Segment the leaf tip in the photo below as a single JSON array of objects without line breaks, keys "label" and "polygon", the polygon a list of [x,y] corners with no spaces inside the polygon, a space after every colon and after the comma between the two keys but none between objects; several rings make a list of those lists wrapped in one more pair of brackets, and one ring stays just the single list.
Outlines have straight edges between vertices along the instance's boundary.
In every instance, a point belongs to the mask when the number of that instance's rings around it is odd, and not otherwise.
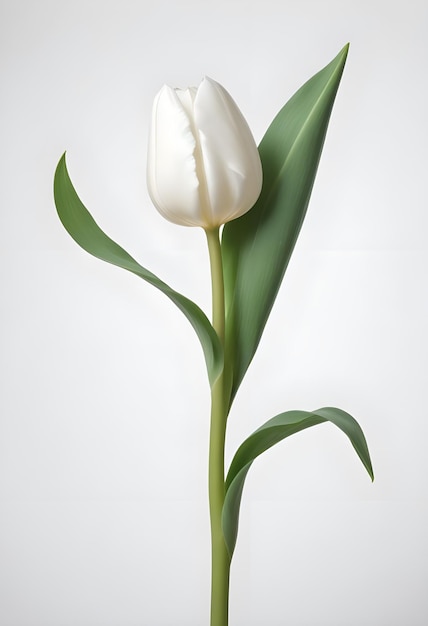
[{"label": "leaf tip", "polygon": [[349,50],[350,44],[350,42],[347,42],[340,51],[337,57],[336,58],[341,60],[342,69],[343,68],[346,62]]},{"label": "leaf tip", "polygon": [[374,482],[374,473],[370,457],[367,457],[369,458],[365,461],[363,461],[365,467],[370,478],[372,483]]},{"label": "leaf tip", "polygon": [[64,163],[65,164],[66,159],[66,155],[67,151],[64,151],[61,156],[59,160],[58,165]]},{"label": "leaf tip", "polygon": [[66,161],[66,151],[64,151],[59,160],[55,171],[54,182],[55,184],[57,177],[62,169],[65,169],[67,172]]}]

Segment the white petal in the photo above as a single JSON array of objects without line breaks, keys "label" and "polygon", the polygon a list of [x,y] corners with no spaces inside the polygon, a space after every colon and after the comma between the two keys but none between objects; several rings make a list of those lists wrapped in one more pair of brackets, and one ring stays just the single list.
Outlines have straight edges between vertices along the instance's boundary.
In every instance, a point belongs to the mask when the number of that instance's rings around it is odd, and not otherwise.
[{"label": "white petal", "polygon": [[223,87],[211,79],[205,78],[198,89],[194,103],[195,126],[198,130],[206,181],[211,208],[212,225],[218,225],[242,215],[252,207],[260,193],[262,182],[262,172],[260,159],[256,145],[248,125],[234,101]]},{"label": "white petal", "polygon": [[190,121],[193,119],[193,109],[194,101],[197,91],[197,87],[191,87],[185,90],[179,89],[175,89],[175,92],[181,103]]},{"label": "white petal", "polygon": [[147,181],[149,193],[154,204],[163,216],[174,223],[185,225],[200,225],[199,194],[198,190],[199,182],[197,178],[194,153],[196,144],[190,121],[176,92],[168,86],[164,86],[159,93],[154,101],[149,146],[147,169]]}]

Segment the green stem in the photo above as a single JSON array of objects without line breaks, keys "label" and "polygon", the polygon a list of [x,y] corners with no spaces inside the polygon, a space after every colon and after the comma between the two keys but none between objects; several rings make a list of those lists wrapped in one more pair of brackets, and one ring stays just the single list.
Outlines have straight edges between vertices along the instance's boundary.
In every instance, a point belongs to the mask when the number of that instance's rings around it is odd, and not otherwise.
[{"label": "green stem", "polygon": [[[228,626],[228,610],[230,559],[225,543],[221,523],[221,518],[225,492],[224,479],[224,456],[227,413],[225,398],[225,381],[223,373],[212,387],[211,402],[211,422],[209,456],[209,493],[212,551],[211,620],[211,626]],[[219,228],[206,230],[210,259],[212,283],[212,295],[213,325],[224,348],[225,338],[225,315],[223,270],[219,232]]]}]

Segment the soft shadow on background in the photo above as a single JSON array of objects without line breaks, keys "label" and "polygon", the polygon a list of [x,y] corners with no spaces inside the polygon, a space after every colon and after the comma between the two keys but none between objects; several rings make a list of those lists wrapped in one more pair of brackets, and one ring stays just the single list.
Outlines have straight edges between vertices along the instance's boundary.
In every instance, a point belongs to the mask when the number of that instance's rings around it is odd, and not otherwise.
[{"label": "soft shadow on background", "polygon": [[56,216],[52,195],[53,172],[66,148],[70,174],[82,198],[104,230],[147,267],[210,311],[208,260],[202,231],[177,227],[163,220],[151,205],[145,186],[146,146],[152,99],[164,82],[181,87],[197,84],[205,73],[221,83],[232,93],[259,141],[276,112],[303,82],[330,61],[348,40],[352,42],[305,225],[256,358],[241,389],[230,420],[228,459],[244,436],[283,409],[339,406],[356,416],[366,433],[377,478],[372,486],[344,435],[323,424],[286,441],[254,464],[246,486],[231,588],[231,626],[423,626],[428,622],[427,461],[428,219],[426,210],[427,10],[426,2],[268,0],[258,3],[239,1],[8,1],[1,5],[1,220],[0,571],[0,625],[9,626],[199,626],[209,623],[209,536],[206,487],[209,394],[202,353],[190,325],[166,298],[137,278],[86,255],[67,235]]}]

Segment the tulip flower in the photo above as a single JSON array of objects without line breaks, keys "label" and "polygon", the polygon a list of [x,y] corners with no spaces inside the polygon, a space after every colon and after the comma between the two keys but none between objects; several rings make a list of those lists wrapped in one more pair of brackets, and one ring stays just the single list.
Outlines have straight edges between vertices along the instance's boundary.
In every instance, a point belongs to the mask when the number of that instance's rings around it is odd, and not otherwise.
[{"label": "tulip flower", "polygon": [[[230,95],[215,81],[205,78],[197,89],[179,90],[164,86],[155,98],[149,146],[147,174],[149,194],[163,217],[177,224],[203,227],[207,237],[212,279],[212,324],[195,302],[176,291],[134,259],[99,227],[78,196],[69,177],[64,154],[59,163],[55,175],[54,189],[56,206],[62,223],[79,245],[93,255],[133,273],[164,293],[189,320],[200,341],[205,357],[211,390],[210,434],[208,468],[208,488],[211,532],[211,609],[210,626],[228,626],[228,610],[230,567],[237,539],[240,504],[247,472],[258,456],[284,439],[307,428],[327,422],[333,423],[347,436],[372,480],[373,470],[364,432],[352,416],[338,408],[326,407],[314,411],[288,410],[269,419],[245,439],[237,450],[225,475],[225,436],[232,402],[253,358],[277,294],[305,216],[332,108],[348,52],[346,45],[337,56],[301,88],[278,113],[262,140],[259,154],[247,124]],[[161,425],[156,443],[161,449],[163,431],[169,439],[168,424],[174,422],[174,416],[166,416]],[[262,194],[262,161],[265,174],[264,190]],[[257,395],[261,394],[261,381],[257,381]],[[274,368],[282,366],[278,358]]]},{"label": "tulip flower", "polygon": [[198,88],[174,89],[165,85],[156,96],[153,107],[151,130],[149,144],[147,174],[148,190],[154,205],[165,218],[177,224],[189,226],[200,226],[206,230],[215,228],[242,215],[252,208],[260,194],[262,183],[262,168],[258,150],[248,125],[233,99],[223,87],[212,79],[205,77]]}]

